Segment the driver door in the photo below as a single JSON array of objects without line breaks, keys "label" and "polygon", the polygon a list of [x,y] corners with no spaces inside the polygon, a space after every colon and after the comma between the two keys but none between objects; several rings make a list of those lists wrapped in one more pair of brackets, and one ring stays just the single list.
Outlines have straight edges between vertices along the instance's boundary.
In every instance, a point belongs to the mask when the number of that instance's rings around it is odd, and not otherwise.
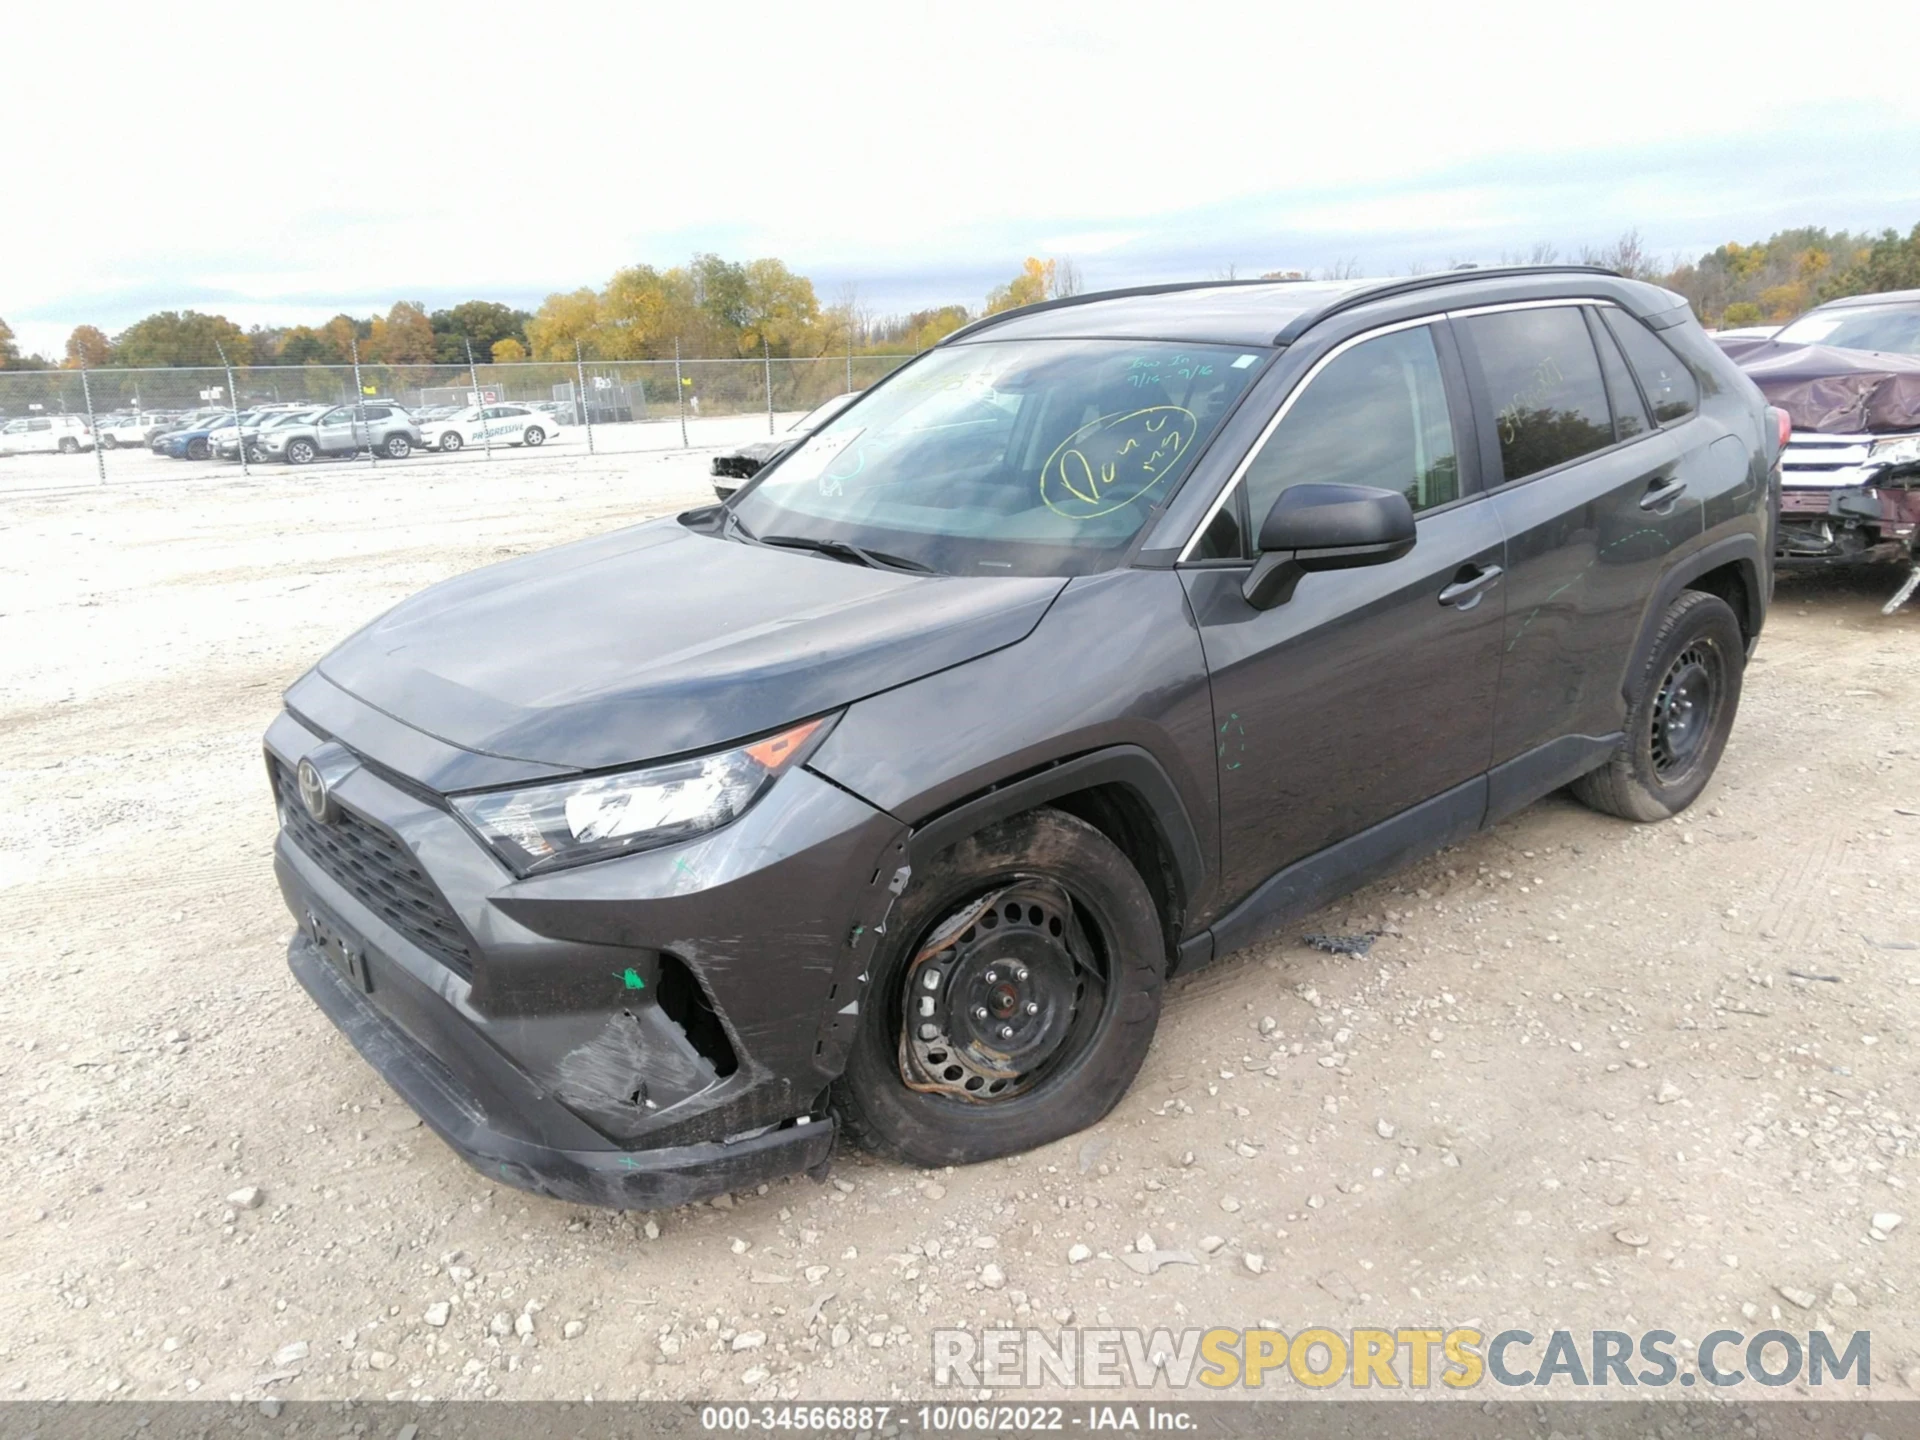
[{"label": "driver door", "polygon": [[[1478,493],[1477,446],[1462,373],[1447,324],[1439,319],[1358,337],[1337,347],[1295,388],[1233,481],[1229,503],[1209,527],[1181,572],[1202,637],[1212,687],[1221,821],[1222,898],[1232,905],[1296,862],[1320,854],[1321,860],[1275,879],[1250,909],[1264,915],[1301,912],[1414,854],[1475,829],[1483,818],[1502,641],[1504,539],[1493,505]],[[1403,491],[1415,511],[1417,538],[1410,553],[1382,566],[1308,573],[1285,602],[1257,610],[1242,597],[1260,524],[1283,489],[1304,482],[1346,483]],[[1251,936],[1230,923],[1221,939],[1231,945]]]}]

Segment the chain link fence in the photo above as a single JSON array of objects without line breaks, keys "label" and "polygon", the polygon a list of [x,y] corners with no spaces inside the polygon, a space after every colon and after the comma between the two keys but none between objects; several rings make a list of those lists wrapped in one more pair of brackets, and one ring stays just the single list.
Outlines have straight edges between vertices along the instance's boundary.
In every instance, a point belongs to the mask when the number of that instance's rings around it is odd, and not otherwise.
[{"label": "chain link fence", "polygon": [[[911,359],[910,355],[839,354],[816,357],[626,361],[575,360],[449,365],[318,365],[19,371],[0,372],[0,484],[20,468],[12,462],[44,447],[24,427],[80,437],[81,448],[93,450],[99,478],[134,478],[132,458],[115,451],[145,448],[137,436],[203,411],[243,412],[257,406],[330,405],[389,400],[408,410],[495,403],[539,406],[566,425],[594,428],[655,422],[686,423],[721,417],[767,416],[769,434],[778,416],[808,411],[840,393],[866,388]],[[700,444],[698,424],[685,444]]]}]

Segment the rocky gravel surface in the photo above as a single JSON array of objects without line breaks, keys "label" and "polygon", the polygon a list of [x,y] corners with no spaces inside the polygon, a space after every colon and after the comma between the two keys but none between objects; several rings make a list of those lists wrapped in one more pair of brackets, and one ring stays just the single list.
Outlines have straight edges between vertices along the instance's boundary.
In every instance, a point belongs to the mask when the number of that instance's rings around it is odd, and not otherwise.
[{"label": "rocky gravel surface", "polygon": [[[290,924],[269,873],[273,825],[257,743],[282,688],[336,638],[432,579],[702,499],[704,456],[666,453],[361,476],[337,470],[0,501],[0,959],[9,1003],[0,1033],[0,1395],[38,1397],[906,1397],[932,1394],[930,1333],[936,1326],[1389,1326],[1672,1329],[1686,1342],[1716,1329],[1871,1330],[1875,1393],[1920,1391],[1915,1022],[1920,1016],[1920,607],[1882,620],[1888,576],[1784,580],[1720,777],[1691,814],[1652,828],[1600,818],[1560,796],[1172,987],[1157,1042],[1133,1091],[1092,1132],[1001,1164],[925,1173],[842,1152],[826,1185],[799,1179],[669,1213],[621,1215],[549,1203],[488,1183],[421,1126],[309,1004],[283,965]],[[1372,932],[1371,947],[1305,944]]]}]

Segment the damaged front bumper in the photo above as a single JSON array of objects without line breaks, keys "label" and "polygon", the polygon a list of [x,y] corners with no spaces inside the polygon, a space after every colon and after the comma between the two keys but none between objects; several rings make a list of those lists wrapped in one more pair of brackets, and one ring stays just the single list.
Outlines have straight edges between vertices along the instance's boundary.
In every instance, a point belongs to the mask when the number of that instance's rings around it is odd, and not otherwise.
[{"label": "damaged front bumper", "polygon": [[[618,1208],[665,1208],[826,1164],[835,1137],[823,1100],[850,1043],[868,956],[895,898],[890,882],[905,861],[903,825],[803,768],[789,773],[735,823],[691,842],[519,880],[508,873],[433,792],[350,747],[350,736],[283,712],[267,734],[267,761],[281,818],[275,872],[298,929],[288,950],[294,976],[376,1070],[456,1152],[490,1178],[554,1198]],[[303,805],[295,775],[301,758],[324,756],[331,811],[323,822]],[[342,692],[329,693],[329,720],[354,716]],[[367,737],[390,748],[393,737],[370,724]]]},{"label": "damaged front bumper", "polygon": [[1910,557],[1920,514],[1920,475],[1866,485],[1811,488],[1787,487],[1782,490],[1775,559],[1784,566],[1811,566],[1897,560]]}]

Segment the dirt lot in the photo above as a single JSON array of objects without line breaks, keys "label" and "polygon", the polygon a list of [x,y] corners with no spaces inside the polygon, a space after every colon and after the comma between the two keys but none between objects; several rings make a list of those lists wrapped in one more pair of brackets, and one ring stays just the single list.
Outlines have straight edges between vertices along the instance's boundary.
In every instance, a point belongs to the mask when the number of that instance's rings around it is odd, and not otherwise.
[{"label": "dirt lot", "polygon": [[[1288,938],[1243,952],[1173,989],[1157,1042],[1135,1089],[1092,1133],[1007,1163],[927,1175],[843,1153],[827,1186],[801,1180],[654,1217],[586,1212],[488,1184],[419,1126],[304,998],[283,965],[289,923],[269,873],[273,825],[257,745],[283,687],[340,635],[430,580],[698,500],[705,457],[638,453],[592,461],[578,450],[532,461],[349,474],[338,468],[0,500],[0,953],[9,998],[0,1049],[9,1141],[0,1152],[0,1393],[44,1397],[878,1397],[932,1393],[929,1332],[935,1325],[1334,1325],[1715,1329],[1869,1329],[1880,1394],[1920,1385],[1915,1026],[1920,1014],[1920,648],[1920,610],[1879,618],[1890,578],[1784,583],[1719,780],[1683,821],[1636,829],[1557,798],[1297,928],[1388,931],[1365,959],[1320,954]],[[1196,1257],[1143,1278],[1123,1260],[1142,1238]],[[1870,1216],[1910,1217],[1876,1240]]]}]

